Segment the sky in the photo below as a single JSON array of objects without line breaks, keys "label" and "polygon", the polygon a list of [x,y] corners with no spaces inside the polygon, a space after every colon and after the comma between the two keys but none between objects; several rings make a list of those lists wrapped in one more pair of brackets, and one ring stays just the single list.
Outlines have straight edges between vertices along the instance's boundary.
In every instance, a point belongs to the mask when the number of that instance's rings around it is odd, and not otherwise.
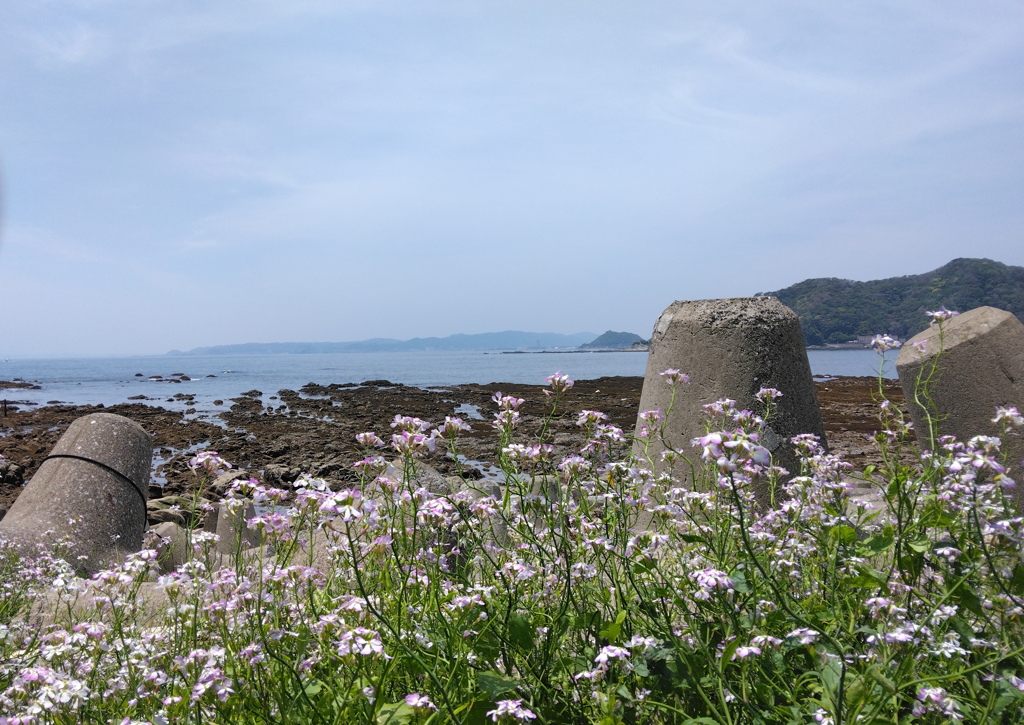
[{"label": "sky", "polygon": [[1024,5],[1017,0],[969,2],[594,0],[433,1],[289,0],[21,0],[0,5],[0,358],[157,354],[215,344],[425,337],[512,329],[569,333],[613,329],[649,336],[658,315],[674,300],[748,296],[819,276],[866,280],[928,272],[957,257],[982,257],[1024,266]]}]

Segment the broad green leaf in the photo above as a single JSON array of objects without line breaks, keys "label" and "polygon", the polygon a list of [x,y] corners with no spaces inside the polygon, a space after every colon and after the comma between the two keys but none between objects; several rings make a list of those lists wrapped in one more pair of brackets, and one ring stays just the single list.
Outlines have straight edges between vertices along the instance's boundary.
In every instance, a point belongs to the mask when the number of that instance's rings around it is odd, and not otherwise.
[{"label": "broad green leaf", "polygon": [[509,640],[520,649],[526,651],[533,649],[535,631],[530,619],[527,615],[517,612],[512,614],[509,619],[508,626],[508,632]]},{"label": "broad green leaf", "polygon": [[895,542],[894,537],[883,533],[869,538],[863,541],[862,544],[870,553],[881,553],[891,548]]},{"label": "broad green leaf", "polygon": [[741,570],[734,570],[728,575],[733,582],[735,591],[739,593],[746,593],[750,591],[751,587],[743,571]]},{"label": "broad green leaf", "polygon": [[847,683],[845,690],[845,695],[846,701],[852,705],[859,705],[864,697],[867,684],[866,678],[862,676],[851,678],[851,681]]},{"label": "broad green leaf", "polygon": [[406,725],[411,722],[415,714],[415,709],[404,702],[385,704],[380,707],[377,714],[376,722],[380,725]]},{"label": "broad green leaf", "polygon": [[477,674],[477,688],[490,699],[494,700],[500,695],[515,690],[518,685],[517,682],[507,679],[499,673],[494,671],[482,671]]},{"label": "broad green leaf", "polygon": [[462,705],[455,709],[455,714],[460,716],[461,722],[465,725],[489,725],[493,721],[485,715],[487,712],[494,709],[494,702],[489,699],[485,701],[471,701]]},{"label": "broad green leaf", "polygon": [[954,591],[952,595],[952,600],[973,613],[980,616],[984,614],[979,597],[971,588],[961,583]]},{"label": "broad green leaf", "polygon": [[929,551],[932,547],[932,542],[927,539],[918,539],[907,543],[909,548],[918,553],[923,553]]},{"label": "broad green leaf", "polygon": [[843,544],[852,544],[856,542],[857,538],[856,530],[852,527],[847,525],[837,525],[832,528],[830,532],[831,537]]},{"label": "broad green leaf", "polygon": [[601,637],[612,642],[617,641],[621,633],[621,626],[626,617],[626,612],[620,609],[614,621],[608,621],[599,633]]}]

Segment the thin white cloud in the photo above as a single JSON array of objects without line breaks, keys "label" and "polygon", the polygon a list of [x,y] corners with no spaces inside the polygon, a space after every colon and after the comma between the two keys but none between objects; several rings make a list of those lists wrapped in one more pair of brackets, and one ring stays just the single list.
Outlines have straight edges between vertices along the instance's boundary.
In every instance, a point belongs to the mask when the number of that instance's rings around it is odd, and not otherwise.
[{"label": "thin white cloud", "polygon": [[95,247],[80,239],[61,234],[49,228],[29,225],[13,224],[4,229],[4,246],[18,250],[24,250],[33,259],[55,264],[101,263],[109,259],[97,251]]},{"label": "thin white cloud", "polygon": [[[0,125],[8,224],[0,256],[6,274],[55,286],[59,300],[94,312],[73,318],[85,328],[115,321],[147,336],[156,351],[166,336],[183,348],[190,333],[214,344],[226,324],[259,340],[330,324],[333,338],[437,334],[561,318],[567,329],[621,327],[645,333],[670,299],[751,293],[815,276],[880,276],[921,271],[970,252],[1022,265],[1018,190],[1024,182],[1024,5],[986,0],[968,5],[847,1],[591,3],[357,2],[63,0],[0,5]],[[208,282],[232,291],[250,284],[302,294],[203,294]],[[56,331],[70,324],[58,311],[38,309]],[[109,338],[65,329],[76,345]],[[121,295],[132,300],[132,310],[107,313]],[[176,313],[145,329],[171,299]],[[464,301],[440,307],[423,301],[447,295]],[[597,300],[595,280],[614,280]],[[352,315],[371,304],[375,315]]]},{"label": "thin white cloud", "polygon": [[78,22],[66,26],[48,28],[41,32],[30,32],[25,34],[34,49],[37,60],[45,66],[62,67],[97,64],[107,59],[112,51],[107,35],[89,24]]}]

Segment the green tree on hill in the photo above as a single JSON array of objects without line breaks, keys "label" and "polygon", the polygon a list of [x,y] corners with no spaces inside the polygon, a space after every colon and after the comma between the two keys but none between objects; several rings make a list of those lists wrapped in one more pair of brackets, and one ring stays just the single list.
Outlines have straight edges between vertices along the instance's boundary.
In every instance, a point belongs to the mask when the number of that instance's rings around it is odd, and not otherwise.
[{"label": "green tree on hill", "polygon": [[761,294],[774,296],[795,311],[801,320],[806,343],[810,345],[845,342],[860,336],[884,333],[907,338],[924,329],[928,323],[923,312],[944,306],[952,310],[964,311],[981,306],[991,306],[1006,310],[1024,320],[1024,267],[1010,266],[987,259],[958,258],[932,272],[865,282],[834,278],[809,279],[781,290]]}]

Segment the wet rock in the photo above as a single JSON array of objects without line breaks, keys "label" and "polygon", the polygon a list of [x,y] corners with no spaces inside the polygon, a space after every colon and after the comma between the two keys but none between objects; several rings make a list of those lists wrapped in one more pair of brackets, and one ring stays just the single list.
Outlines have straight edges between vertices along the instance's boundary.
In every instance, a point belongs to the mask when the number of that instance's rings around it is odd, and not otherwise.
[{"label": "wet rock", "polygon": [[150,526],[162,523],[170,522],[182,527],[186,526],[186,519],[183,512],[169,508],[164,509],[151,509],[147,511],[147,519]]},{"label": "wet rock", "polygon": [[150,522],[155,523],[172,520],[178,523],[178,518],[173,514],[178,514],[181,519],[180,524],[189,528],[193,528],[201,525],[204,518],[213,507],[213,502],[207,498],[184,495],[171,495],[149,501],[147,508],[147,517]]},{"label": "wet rock", "polygon": [[265,482],[277,487],[284,487],[295,482],[302,473],[301,469],[280,464],[269,464],[264,468],[263,477]]},{"label": "wet rock", "polygon": [[23,389],[40,390],[43,388],[38,384],[26,381],[20,378],[16,378],[10,381],[4,381],[0,380],[0,389]]},{"label": "wet rock", "polygon": [[241,469],[235,469],[226,472],[217,477],[209,486],[211,493],[218,497],[222,497],[226,495],[235,481],[241,479],[247,479],[250,477],[248,471]]},{"label": "wet rock", "polygon": [[9,486],[20,486],[24,485],[24,477],[25,469],[20,465],[11,461],[5,460],[0,460],[0,482]]},{"label": "wet rock", "polygon": [[337,456],[328,460],[314,464],[309,467],[309,471],[312,476],[316,478],[327,478],[340,471],[344,471],[352,466],[352,461],[345,457],[341,456]]}]

